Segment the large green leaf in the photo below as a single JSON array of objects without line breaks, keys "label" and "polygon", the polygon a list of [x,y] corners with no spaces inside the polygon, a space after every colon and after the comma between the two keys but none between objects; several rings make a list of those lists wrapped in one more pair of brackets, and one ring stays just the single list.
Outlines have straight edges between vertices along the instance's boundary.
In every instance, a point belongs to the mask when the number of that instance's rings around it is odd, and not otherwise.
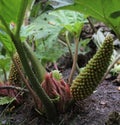
[{"label": "large green leaf", "polygon": [[75,0],[73,5],[68,6],[64,7],[63,8],[63,9],[67,9],[76,11],[81,12],[85,14],[93,17],[101,21],[102,21],[112,28],[120,39],[120,27],[119,29],[120,25],[120,6],[119,2],[120,2],[119,0]]},{"label": "large green leaf", "polygon": [[79,31],[81,28],[81,24],[85,23],[86,22],[87,22],[86,18],[87,17],[82,14],[78,13],[79,12],[69,11],[68,11],[61,10],[52,12],[48,13],[45,13],[41,15],[37,18],[29,25],[25,27],[22,27],[21,33],[21,37],[25,37],[26,38],[27,36],[31,36],[33,37],[34,35],[35,40],[38,39],[45,38],[52,35],[52,37],[56,37],[63,28],[64,28],[70,32],[79,32]]},{"label": "large green leaf", "polygon": [[25,27],[22,27],[21,33],[21,37],[26,39],[26,37],[34,37],[35,40],[42,39],[40,38],[45,38],[51,35],[52,34],[54,34],[54,36],[58,35],[59,31],[60,33],[61,27],[53,23],[55,22],[52,21],[56,20],[56,17],[53,15],[47,14],[49,13],[45,13],[41,15],[37,18],[29,25]]},{"label": "large green leaf", "polygon": [[[33,0],[16,0],[18,1],[12,0],[0,0],[0,42],[2,42],[2,43],[8,52],[13,53],[15,49],[12,39],[13,38],[12,33],[19,39],[20,38],[18,38],[21,27],[22,24],[25,16],[23,15],[27,15],[29,13],[31,5],[33,4],[31,3],[35,1]],[[24,13],[27,12],[27,14]]]},{"label": "large green leaf", "polygon": [[[8,30],[10,26],[10,24],[14,24],[14,25],[16,29],[16,34],[19,33],[22,22],[24,18],[25,11],[29,2],[31,3],[31,0],[0,0],[0,29],[4,30],[6,29],[8,32]],[[6,28],[7,27],[7,30]]]},{"label": "large green leaf", "polygon": [[7,51],[12,54],[15,50],[15,47],[9,35],[4,32],[0,32],[0,43],[1,41]]},{"label": "large green leaf", "polygon": [[[58,11],[54,11],[47,13],[45,13],[41,15],[37,18],[29,25],[25,27],[22,27],[21,33],[21,37],[26,39],[26,37],[33,38],[38,41],[39,41],[37,45],[37,54],[38,58],[40,58],[43,62],[52,61],[50,62],[55,62],[61,55],[65,53],[63,46],[61,47],[60,43],[58,41],[58,36],[60,32],[65,33],[63,32],[68,31],[75,36],[79,35],[82,28],[84,22],[87,22],[86,18],[83,14],[77,13],[79,12],[69,11],[60,10]],[[57,54],[56,52],[57,50]]]},{"label": "large green leaf", "polygon": [[16,99],[12,97],[4,96],[6,97],[0,97],[0,105],[3,105],[11,103]]},{"label": "large green leaf", "polygon": [[10,63],[10,59],[11,58],[0,55],[0,67],[1,69],[5,69]]},{"label": "large green leaf", "polygon": [[17,18],[20,10],[20,5],[21,7],[22,0],[15,0],[17,1],[13,0],[0,0],[0,14],[4,19],[8,25],[12,22],[17,23],[18,22]]},{"label": "large green leaf", "polygon": [[53,22],[58,25],[62,27],[62,29],[63,27],[66,32],[66,30],[68,31],[75,36],[79,36],[84,23],[85,23],[87,22],[86,17],[86,16],[80,13],[73,11],[65,10],[67,11],[61,10],[53,12],[50,14],[56,16],[56,18]]}]

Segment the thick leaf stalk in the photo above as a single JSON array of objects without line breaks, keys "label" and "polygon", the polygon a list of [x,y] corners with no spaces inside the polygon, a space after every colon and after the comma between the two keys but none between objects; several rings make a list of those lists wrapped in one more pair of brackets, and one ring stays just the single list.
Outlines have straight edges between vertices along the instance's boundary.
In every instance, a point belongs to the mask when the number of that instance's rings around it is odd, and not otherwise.
[{"label": "thick leaf stalk", "polygon": [[36,76],[33,72],[31,67],[30,66],[25,52],[21,42],[20,35],[20,31],[21,25],[23,22],[23,20],[27,6],[27,4],[28,0],[22,0],[21,7],[19,13],[16,15],[18,15],[17,20],[17,28],[15,34],[10,30],[8,25],[6,21],[3,17],[3,15],[0,15],[0,19],[5,28],[6,33],[8,33],[11,38],[11,39],[13,42],[18,53],[24,69],[26,74],[27,75],[30,82],[33,88],[33,89],[38,97],[39,97],[43,104],[45,108],[47,116],[50,120],[54,121],[57,114],[55,108],[55,107],[53,103],[45,92],[42,88],[39,83],[39,81]]},{"label": "thick leaf stalk", "polygon": [[[45,108],[45,109],[48,119],[54,121],[57,114],[56,115],[56,111],[53,103],[45,92],[40,85],[40,84],[37,78],[33,72],[28,62],[26,54],[22,45],[21,41],[18,34],[18,36],[11,35],[12,40],[16,48],[19,55],[20,59],[22,63],[22,65],[26,73],[26,74],[28,77],[33,88],[33,89],[42,102]],[[51,113],[52,110],[52,115]]]},{"label": "thick leaf stalk", "polygon": [[93,93],[93,92],[96,88],[97,86],[100,82],[109,65],[109,64],[113,50],[113,40],[111,36],[107,36],[102,46],[101,47],[94,56],[88,63],[81,73],[76,77],[71,86],[71,92],[74,99],[75,100],[82,100],[84,99]]},{"label": "thick leaf stalk", "polygon": [[43,67],[41,63],[37,58],[33,51],[27,43],[23,43],[23,46],[28,57],[30,61],[34,72],[38,79],[41,84],[43,80],[44,80],[46,72],[45,68]]}]

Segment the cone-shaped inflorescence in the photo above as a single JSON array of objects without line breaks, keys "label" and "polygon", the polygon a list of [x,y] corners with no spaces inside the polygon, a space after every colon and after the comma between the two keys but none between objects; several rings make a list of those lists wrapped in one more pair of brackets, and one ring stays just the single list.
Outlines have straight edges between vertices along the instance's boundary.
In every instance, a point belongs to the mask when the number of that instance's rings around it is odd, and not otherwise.
[{"label": "cone-shaped inflorescence", "polygon": [[[9,78],[10,85],[11,84],[21,85],[21,79],[19,75],[18,71],[15,65],[14,64],[13,62],[10,69]],[[22,66],[21,61],[17,52],[16,52],[13,57],[16,62],[16,63],[18,66],[20,70],[22,70]]]},{"label": "cone-shaped inflorescence", "polygon": [[71,86],[71,92],[74,100],[82,100],[86,98],[87,97],[92,94],[95,89],[100,82],[109,65],[109,64],[113,50],[113,40],[111,36],[110,35],[106,37],[104,42],[100,49],[97,52],[94,56],[88,63],[86,66],[77,77],[76,77]]}]

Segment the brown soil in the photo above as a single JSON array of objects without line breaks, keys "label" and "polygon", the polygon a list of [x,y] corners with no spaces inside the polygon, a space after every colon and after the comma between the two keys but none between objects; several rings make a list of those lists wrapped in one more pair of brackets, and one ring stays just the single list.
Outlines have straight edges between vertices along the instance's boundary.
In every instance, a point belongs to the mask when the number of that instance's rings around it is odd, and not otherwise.
[{"label": "brown soil", "polygon": [[[86,99],[82,101],[77,102],[74,107],[70,111],[65,114],[61,114],[58,119],[58,122],[55,124],[58,125],[105,125],[105,122],[109,119],[109,115],[114,112],[120,113],[120,92],[119,88],[120,86],[117,86],[113,85],[113,83],[107,80],[106,80],[98,86],[96,90],[91,96]],[[9,124],[10,125],[52,125],[52,123],[48,122],[45,117],[41,116],[35,111],[32,103],[30,103],[30,99],[26,100],[26,102],[22,105],[18,107],[17,107],[10,113],[6,112],[8,113],[4,114],[0,120],[2,123],[2,125],[7,125],[8,122]],[[117,121],[114,117],[114,120],[111,121],[109,125],[120,125],[120,117]]]}]

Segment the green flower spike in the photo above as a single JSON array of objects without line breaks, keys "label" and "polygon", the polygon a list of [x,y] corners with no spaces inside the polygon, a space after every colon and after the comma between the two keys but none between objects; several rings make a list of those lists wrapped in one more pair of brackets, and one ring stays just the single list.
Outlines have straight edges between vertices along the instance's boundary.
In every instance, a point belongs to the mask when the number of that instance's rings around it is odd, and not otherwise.
[{"label": "green flower spike", "polygon": [[[13,62],[10,69],[9,78],[10,85],[11,84],[21,85],[21,79],[15,65],[14,64]],[[17,52],[13,55],[13,57],[20,69],[21,70],[22,70],[22,66],[21,61]]]},{"label": "green flower spike", "polygon": [[100,82],[109,65],[109,64],[111,57],[111,56],[113,52],[113,40],[111,36],[110,35],[106,37],[104,42],[100,49],[97,52],[94,56],[88,63],[86,66],[77,77],[76,77],[71,86],[71,92],[74,100],[78,101],[81,100],[85,99],[87,97],[92,94],[94,90],[95,90],[97,86]]}]

